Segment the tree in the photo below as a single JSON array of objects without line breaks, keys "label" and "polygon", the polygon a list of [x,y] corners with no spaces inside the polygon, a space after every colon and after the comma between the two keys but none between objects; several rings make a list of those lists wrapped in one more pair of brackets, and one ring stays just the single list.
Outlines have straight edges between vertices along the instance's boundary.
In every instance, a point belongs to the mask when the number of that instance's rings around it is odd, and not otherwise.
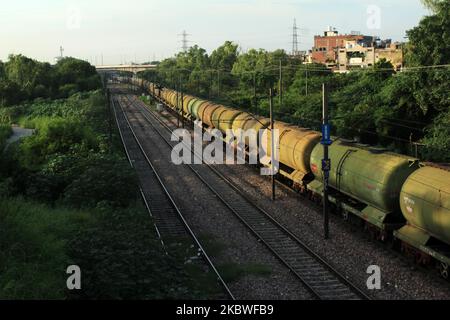
[{"label": "tree", "polygon": [[450,162],[450,152],[449,154],[450,146],[450,109],[446,112],[441,114],[435,118],[433,122],[426,130],[426,135],[422,141],[426,146],[423,153],[424,157],[428,160],[439,162],[443,162],[447,163]]},{"label": "tree", "polygon": [[19,85],[6,79],[2,79],[4,80],[0,80],[0,107],[13,105],[19,103],[23,100],[23,96],[20,88]]},{"label": "tree", "polygon": [[391,62],[386,59],[387,58],[383,58],[381,59],[375,63],[374,67],[374,71],[379,73],[382,78],[385,79],[392,75],[394,72],[394,67]]},{"label": "tree", "polygon": [[[95,67],[91,65],[85,61],[73,58],[65,58],[60,60],[55,67],[55,70],[58,86],[64,88],[63,92],[62,97],[66,97],[68,93],[73,92],[73,89],[67,90],[67,87],[73,88],[75,84],[78,91],[86,91],[95,90],[101,88],[101,82],[100,78],[97,73]],[[71,85],[73,86],[66,86]]]},{"label": "tree", "polygon": [[230,41],[226,41],[222,46],[213,51],[210,57],[211,63],[211,67],[218,70],[222,70],[228,72],[232,70],[233,66],[237,59],[239,54],[238,51],[238,45]]},{"label": "tree", "polygon": [[230,41],[226,41],[222,46],[213,51],[210,57],[211,62],[211,66],[215,71],[215,91],[220,93],[219,90],[226,91],[234,85],[234,81],[233,77],[230,73],[234,65],[238,58],[239,54],[238,49],[238,45]]},{"label": "tree", "polygon": [[247,88],[252,88],[254,84],[254,76],[256,79],[256,84],[257,88],[267,88],[273,85],[276,81],[276,77],[272,72],[271,76],[267,71],[272,62],[270,58],[269,52],[263,49],[255,50],[257,49],[251,49],[246,53],[240,55],[234,65],[232,70],[232,74],[238,77],[241,85],[247,86]]},{"label": "tree", "polygon": [[179,81],[179,77],[181,77],[183,87],[183,91],[190,91],[199,96],[207,97],[209,94],[212,81],[210,66],[210,60],[206,50],[195,45],[186,52],[181,52],[177,54],[176,59],[176,80]]},{"label": "tree", "polygon": [[424,5],[433,11],[436,12],[440,9],[440,6],[447,0],[421,0]]},{"label": "tree", "polygon": [[4,78],[5,76],[4,64],[1,60],[0,62],[0,80]]},{"label": "tree", "polygon": [[422,20],[418,26],[407,32],[410,42],[407,49],[408,49],[406,59],[409,66],[420,66],[448,64],[450,63],[450,55],[447,53],[450,52],[450,1],[443,1],[436,4],[438,9],[434,15],[426,17]]},{"label": "tree", "polygon": [[[42,63],[26,57],[22,55],[10,55],[8,61],[5,65],[5,74],[9,81],[16,83],[24,93],[26,93],[27,97],[35,97],[34,95],[36,86],[41,85],[49,89],[52,80],[51,73],[51,66],[47,63]],[[48,94],[45,91],[44,95]]]}]

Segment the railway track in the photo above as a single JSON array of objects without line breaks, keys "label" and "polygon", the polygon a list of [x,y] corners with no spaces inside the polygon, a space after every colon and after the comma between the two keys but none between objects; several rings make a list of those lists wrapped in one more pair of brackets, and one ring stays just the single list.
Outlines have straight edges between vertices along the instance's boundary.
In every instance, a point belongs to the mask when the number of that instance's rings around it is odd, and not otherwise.
[{"label": "railway track", "polygon": [[215,274],[219,283],[220,283],[228,297],[234,300],[236,299],[210,258],[199,240],[190,227],[168,190],[143,148],[133,128],[124,111],[120,101],[118,101],[113,97],[111,101],[113,112],[119,131],[120,136],[125,149],[126,154],[132,167],[139,171],[141,183],[141,194],[149,213],[153,218],[156,231],[164,247],[166,248],[166,243],[178,239],[192,239],[193,243],[206,263]]},{"label": "railway track", "polygon": [[[233,212],[248,229],[283,263],[287,266],[290,270],[311,292],[317,298],[323,300],[353,300],[370,299],[367,295],[342,275],[338,271],[310,249],[307,245],[274,219],[265,211],[252,201],[231,182],[209,163],[205,165],[211,170],[204,170],[206,166],[199,166],[187,165],[229,210]],[[141,112],[146,121],[171,149],[173,147],[172,143],[161,131],[166,129],[169,133],[173,132],[155,113],[147,108],[142,102],[127,96],[128,102]]]}]

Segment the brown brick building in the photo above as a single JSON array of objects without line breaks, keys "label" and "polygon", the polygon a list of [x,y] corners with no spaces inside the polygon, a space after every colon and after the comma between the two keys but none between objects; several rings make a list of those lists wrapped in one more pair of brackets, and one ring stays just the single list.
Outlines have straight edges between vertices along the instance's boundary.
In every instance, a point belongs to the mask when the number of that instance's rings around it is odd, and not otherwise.
[{"label": "brown brick building", "polygon": [[341,35],[335,30],[330,27],[328,31],[325,31],[323,36],[314,36],[314,46],[312,50],[312,62],[326,64],[329,66],[334,66],[337,62],[339,49],[345,47],[345,42],[353,40],[363,45],[372,46],[374,41],[374,37],[369,36],[365,36],[358,34],[351,34]]}]

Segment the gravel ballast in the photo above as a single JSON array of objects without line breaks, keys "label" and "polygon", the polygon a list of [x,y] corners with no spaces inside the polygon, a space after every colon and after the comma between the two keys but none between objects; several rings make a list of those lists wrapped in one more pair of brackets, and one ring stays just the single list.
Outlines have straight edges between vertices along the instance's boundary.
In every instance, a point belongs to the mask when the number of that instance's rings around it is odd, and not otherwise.
[{"label": "gravel ballast", "polygon": [[[249,165],[216,165],[220,172],[233,181],[236,186],[303,241],[307,243],[314,252],[318,253],[331,264],[374,299],[450,299],[450,283],[440,278],[435,270],[425,269],[417,266],[411,261],[399,253],[394,251],[386,244],[371,240],[362,228],[355,226],[335,215],[330,217],[331,240],[323,240],[323,221],[321,208],[310,200],[287,188],[277,185],[276,198],[275,202],[271,202],[271,184],[270,179],[259,174],[259,169]],[[380,290],[368,290],[366,284],[370,274],[367,273],[368,268],[373,265],[380,266],[382,286]],[[163,115],[168,123],[175,129],[176,118],[164,111]]]},{"label": "gravel ballast", "polygon": [[213,255],[214,265],[256,266],[263,266],[269,270],[270,274],[251,273],[227,284],[238,299],[253,299],[257,300],[274,299],[290,300],[295,299],[312,299],[311,295],[298,280],[282,263],[277,260],[267,248],[256,239],[253,235],[195,175],[186,165],[172,165],[170,157],[171,149],[160,137],[153,133],[153,129],[144,122],[131,122],[138,137],[142,137],[140,141],[154,165],[159,172],[177,204],[180,208],[192,229],[198,236],[207,235],[214,238],[214,242],[221,244],[222,248],[220,254]]}]

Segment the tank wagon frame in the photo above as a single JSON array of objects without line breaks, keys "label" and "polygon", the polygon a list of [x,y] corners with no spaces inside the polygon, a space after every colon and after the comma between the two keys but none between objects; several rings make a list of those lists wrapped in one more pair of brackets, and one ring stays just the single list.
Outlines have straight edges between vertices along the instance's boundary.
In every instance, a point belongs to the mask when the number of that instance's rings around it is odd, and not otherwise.
[{"label": "tank wagon frame", "polygon": [[[419,160],[341,139],[335,139],[330,147],[330,156],[333,166],[330,175],[330,191],[329,199],[338,213],[348,220],[354,217],[361,222],[374,238],[384,241],[389,239],[395,243],[400,242],[402,252],[415,257],[416,262],[423,264],[437,263],[442,277],[449,279],[450,250],[450,172],[430,166],[420,169]],[[321,201],[323,196],[322,173],[320,169],[322,150],[320,143],[321,133],[281,122],[275,122],[275,127],[280,132],[280,166],[279,175],[297,191],[315,201]],[[182,115],[185,120],[192,121],[201,120],[205,131],[217,129],[221,131],[243,129],[266,130],[263,136],[270,146],[269,119],[255,116],[243,111],[220,105],[188,95],[182,95],[173,90],[159,87],[143,79],[134,79],[134,84],[149,92],[156,100],[165,105],[176,115]],[[428,196],[420,192],[421,186],[411,186],[415,181],[424,184],[423,174],[420,179],[413,179],[422,170],[430,170],[433,177],[440,177],[440,185],[429,190]],[[422,213],[421,219],[415,221],[410,214],[411,206],[407,204],[411,197],[421,204],[417,210]],[[437,213],[438,221],[433,223]],[[427,186],[433,186],[433,180]],[[248,144],[246,151],[248,157]]]}]

